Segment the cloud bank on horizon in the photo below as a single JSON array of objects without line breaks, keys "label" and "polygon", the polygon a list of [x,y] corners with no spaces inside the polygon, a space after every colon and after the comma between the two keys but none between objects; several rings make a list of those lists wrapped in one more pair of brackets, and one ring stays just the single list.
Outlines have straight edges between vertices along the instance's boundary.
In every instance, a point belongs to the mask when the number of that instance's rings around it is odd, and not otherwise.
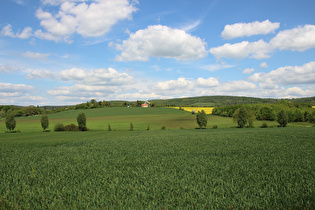
[{"label": "cloud bank on horizon", "polygon": [[295,0],[289,2],[257,1],[246,0],[241,2],[219,1],[214,0],[201,2],[184,1],[176,0],[172,1],[110,0],[41,0],[37,2],[29,1],[10,0],[1,2],[2,11],[0,15],[0,104],[33,105],[55,105],[80,103],[91,99],[102,100],[135,100],[158,99],[211,95],[229,95],[276,98],[315,97],[315,15],[312,10],[315,6],[315,2],[311,1],[302,2]]}]

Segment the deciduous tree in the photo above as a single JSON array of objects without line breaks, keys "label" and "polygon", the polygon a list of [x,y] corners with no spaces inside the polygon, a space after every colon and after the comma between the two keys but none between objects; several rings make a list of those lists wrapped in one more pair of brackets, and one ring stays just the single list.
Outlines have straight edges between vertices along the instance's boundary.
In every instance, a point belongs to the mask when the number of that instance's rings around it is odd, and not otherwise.
[{"label": "deciduous tree", "polygon": [[234,112],[233,117],[235,122],[236,121],[239,127],[240,128],[244,128],[248,121],[248,117],[247,110],[246,111],[245,107],[242,107],[238,109]]},{"label": "deciduous tree", "polygon": [[278,122],[280,127],[286,127],[286,126],[288,122],[288,114],[283,110],[281,110],[277,115],[277,122]]},{"label": "deciduous tree", "polygon": [[41,118],[41,125],[44,131],[45,132],[46,132],[46,128],[50,127],[49,126],[49,122],[47,114],[43,114]]},{"label": "deciduous tree", "polygon": [[14,117],[14,113],[12,111],[8,111],[6,115],[6,121],[5,119],[6,126],[10,133],[16,126],[16,121]]},{"label": "deciduous tree", "polygon": [[201,130],[202,128],[207,126],[207,120],[208,122],[207,116],[204,110],[201,110],[201,113],[199,110],[196,116],[197,123],[199,126]]},{"label": "deciduous tree", "polygon": [[82,112],[80,113],[79,113],[77,117],[78,127],[80,131],[87,131],[86,122],[86,117],[84,113]]}]

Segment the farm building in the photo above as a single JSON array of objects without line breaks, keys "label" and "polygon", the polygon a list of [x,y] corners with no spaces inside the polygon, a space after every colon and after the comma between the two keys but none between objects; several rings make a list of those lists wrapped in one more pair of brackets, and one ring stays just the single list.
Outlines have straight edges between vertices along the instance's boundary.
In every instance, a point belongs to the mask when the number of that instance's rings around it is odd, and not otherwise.
[{"label": "farm building", "polygon": [[147,101],[145,101],[142,105],[141,103],[141,107],[143,107],[148,108],[150,103]]}]

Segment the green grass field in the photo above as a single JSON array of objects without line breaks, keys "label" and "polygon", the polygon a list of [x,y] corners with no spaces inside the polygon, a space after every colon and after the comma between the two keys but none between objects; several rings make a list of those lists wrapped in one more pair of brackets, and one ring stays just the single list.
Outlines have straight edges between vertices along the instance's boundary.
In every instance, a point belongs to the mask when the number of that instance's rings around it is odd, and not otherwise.
[{"label": "green grass field", "polygon": [[138,209],[149,208],[164,209],[182,208],[199,209],[230,208],[242,209],[246,208],[277,209],[315,209],[315,128],[296,128],[237,129],[175,130],[126,131],[112,132],[99,131],[83,132],[50,132],[0,133],[0,209],[32,209],[107,208],[125,208]]},{"label": "green grass field", "polygon": [[[49,119],[49,128],[52,132],[56,123],[62,123],[65,125],[73,123],[73,124],[77,124],[76,118],[80,112],[84,112],[87,117],[87,126],[90,130],[97,131],[103,131],[108,129],[108,124],[111,125],[112,130],[129,130],[131,122],[134,126],[134,130],[145,130],[149,124],[151,130],[157,130],[161,129],[161,126],[165,125],[167,129],[181,129],[179,128],[192,129],[198,127],[196,120],[196,115],[192,115],[191,113],[171,108],[154,108],[124,107],[107,107],[109,108],[104,108],[84,110],[72,110],[48,115]],[[23,117],[15,118],[17,123],[15,130],[18,130],[22,132],[42,132],[40,121],[41,116],[33,116],[31,117]],[[236,127],[236,123],[234,123],[232,118],[230,118],[208,115],[209,118],[207,127],[212,128],[214,124],[221,128],[227,128]],[[255,121],[253,126],[259,127],[265,122],[270,126],[278,126],[277,122],[273,121]],[[288,127],[303,126],[313,126],[309,123],[289,123]],[[0,118],[0,133],[6,132],[5,120]]]}]

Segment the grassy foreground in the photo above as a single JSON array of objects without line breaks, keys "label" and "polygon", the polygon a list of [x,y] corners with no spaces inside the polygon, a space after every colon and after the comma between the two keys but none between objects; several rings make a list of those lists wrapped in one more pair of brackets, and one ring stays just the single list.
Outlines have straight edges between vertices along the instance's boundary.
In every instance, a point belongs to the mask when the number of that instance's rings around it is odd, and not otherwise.
[{"label": "grassy foreground", "polygon": [[30,208],[34,209],[51,208],[55,209],[82,208],[129,208],[133,209],[146,208],[196,208],[200,209],[211,208],[267,208],[278,209],[315,208],[315,128],[294,128],[238,129],[174,130],[129,131],[111,132],[97,131],[91,132],[41,133],[16,133],[12,134],[0,133],[0,209],[9,208]]}]

